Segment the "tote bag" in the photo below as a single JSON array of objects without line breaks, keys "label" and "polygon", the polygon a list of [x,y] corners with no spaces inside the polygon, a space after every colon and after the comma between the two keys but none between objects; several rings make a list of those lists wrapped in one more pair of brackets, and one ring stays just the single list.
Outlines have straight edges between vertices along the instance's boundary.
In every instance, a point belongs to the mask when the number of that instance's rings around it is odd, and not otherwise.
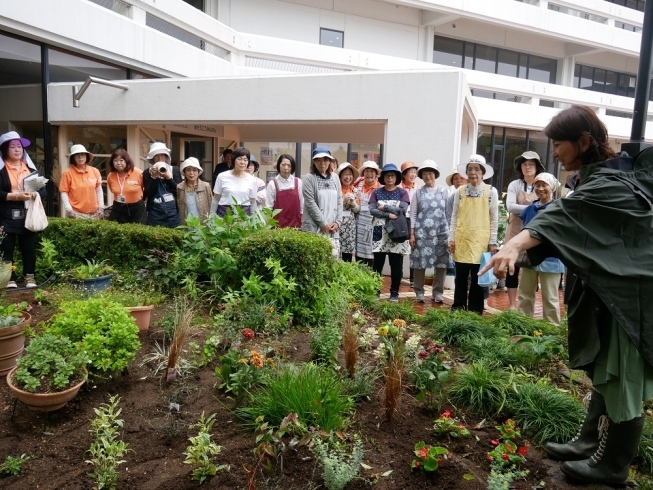
[{"label": "tote bag", "polygon": [[[494,274],[492,268],[478,278],[478,285],[482,287],[489,287],[496,283],[497,279]],[[484,252],[481,257],[480,266],[481,269],[491,260],[492,254],[491,252]]]},{"label": "tote bag", "polygon": [[48,221],[42,204],[40,195],[37,194],[37,197],[30,202],[26,215],[25,224],[25,228],[31,231],[36,232],[43,231],[48,225]]}]

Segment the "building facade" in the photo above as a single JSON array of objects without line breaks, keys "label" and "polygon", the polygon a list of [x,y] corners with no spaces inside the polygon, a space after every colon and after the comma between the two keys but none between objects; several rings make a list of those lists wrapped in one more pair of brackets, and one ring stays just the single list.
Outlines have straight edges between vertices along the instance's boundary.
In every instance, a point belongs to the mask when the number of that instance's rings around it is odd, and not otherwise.
[{"label": "building facade", "polygon": [[[258,78],[269,80],[276,76],[329,75],[372,72],[461,70],[471,94],[466,109],[453,118],[431,109],[430,118],[455,121],[457,140],[470,131],[477,133],[473,145],[456,141],[457,149],[431,155],[446,170],[463,160],[470,149],[484,155],[497,169],[493,184],[503,190],[514,177],[511,160],[527,149],[538,151],[552,173],[560,172],[542,129],[556,112],[574,102],[592,106],[607,126],[615,149],[629,138],[643,17],[643,0],[107,0],[4,0],[0,21],[0,130],[16,129],[37,143],[29,150],[46,174],[56,176],[65,166],[66,151],[72,143],[83,143],[98,156],[97,166],[106,174],[108,153],[120,145],[141,156],[149,141],[160,140],[171,144],[177,161],[188,156],[198,156],[209,170],[218,160],[222,149],[244,142],[263,164],[261,177],[265,179],[279,153],[292,153],[299,157],[301,172],[307,171],[311,147],[327,143],[340,161],[399,161],[422,158],[422,152],[412,150],[428,131],[408,131],[397,147],[389,148],[385,132],[325,131],[323,139],[308,137],[318,133],[274,129],[275,114],[259,114],[257,121],[236,117],[218,120],[155,120],[150,115],[122,119],[113,112],[105,119],[100,112],[85,121],[77,120],[74,111],[58,111],[69,119],[53,121],[50,113],[71,98],[57,84],[81,85],[89,76],[157,87],[155,79]],[[253,102],[266,107],[266,87],[274,83],[262,82],[260,94],[238,94],[245,109]],[[284,102],[292,107],[325,107],[331,100],[304,101],[299,93]],[[97,94],[111,93],[91,88],[80,102],[86,108]],[[219,85],[204,97],[224,98]],[[431,105],[415,103],[415,112]],[[653,140],[653,129],[648,128],[646,140]],[[457,99],[462,105],[467,99],[463,92]],[[118,103],[112,110],[127,110]],[[319,110],[312,119],[319,122]],[[412,86],[402,88],[411,94]]]}]

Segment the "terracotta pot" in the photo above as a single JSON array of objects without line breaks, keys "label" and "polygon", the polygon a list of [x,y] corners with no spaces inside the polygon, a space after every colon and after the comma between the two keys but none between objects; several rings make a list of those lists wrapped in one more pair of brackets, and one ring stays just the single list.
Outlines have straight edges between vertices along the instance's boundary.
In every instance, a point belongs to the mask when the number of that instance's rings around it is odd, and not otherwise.
[{"label": "terracotta pot", "polygon": [[25,338],[23,334],[25,329],[31,323],[31,315],[26,312],[22,312],[23,318],[23,322],[19,324],[4,328],[0,328],[0,377],[6,376],[7,374],[16,364],[17,359],[22,355],[25,343]]},{"label": "terracotta pot", "polygon": [[434,280],[434,278],[432,277],[425,277],[425,285],[432,285]]},{"label": "terracotta pot", "polygon": [[150,323],[151,313],[154,307],[153,305],[147,305],[149,306],[126,307],[130,315],[134,318],[139,329],[139,331],[148,331]]},{"label": "terracotta pot", "polygon": [[6,377],[7,383],[13,394],[31,410],[41,412],[48,412],[57,410],[65,406],[69,401],[75,397],[87,379],[87,373],[85,373],[84,379],[75,385],[68,389],[60,392],[43,394],[32,393],[24,391],[18,388],[12,383],[14,374],[17,368],[15,366]]}]

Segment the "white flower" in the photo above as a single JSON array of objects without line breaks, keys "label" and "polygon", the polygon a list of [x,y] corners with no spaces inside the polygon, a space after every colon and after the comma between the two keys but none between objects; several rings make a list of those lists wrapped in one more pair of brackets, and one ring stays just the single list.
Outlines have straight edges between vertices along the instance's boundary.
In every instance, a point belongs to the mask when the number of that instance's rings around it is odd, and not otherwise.
[{"label": "white flower", "polygon": [[367,327],[362,333],[359,338],[359,343],[363,348],[368,349],[374,341],[378,340],[378,336],[377,329],[373,327]]}]

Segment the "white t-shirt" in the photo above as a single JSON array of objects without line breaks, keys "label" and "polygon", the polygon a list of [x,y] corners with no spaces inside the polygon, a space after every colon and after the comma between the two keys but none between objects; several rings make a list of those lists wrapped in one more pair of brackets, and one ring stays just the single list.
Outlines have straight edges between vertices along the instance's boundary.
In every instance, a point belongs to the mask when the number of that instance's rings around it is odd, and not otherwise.
[{"label": "white t-shirt", "polygon": [[247,206],[251,204],[251,200],[256,199],[258,187],[256,179],[250,174],[244,173],[242,177],[236,177],[229,171],[220,173],[217,177],[213,192],[220,196],[219,205],[230,205],[234,204],[234,197],[239,205],[243,205]]}]

